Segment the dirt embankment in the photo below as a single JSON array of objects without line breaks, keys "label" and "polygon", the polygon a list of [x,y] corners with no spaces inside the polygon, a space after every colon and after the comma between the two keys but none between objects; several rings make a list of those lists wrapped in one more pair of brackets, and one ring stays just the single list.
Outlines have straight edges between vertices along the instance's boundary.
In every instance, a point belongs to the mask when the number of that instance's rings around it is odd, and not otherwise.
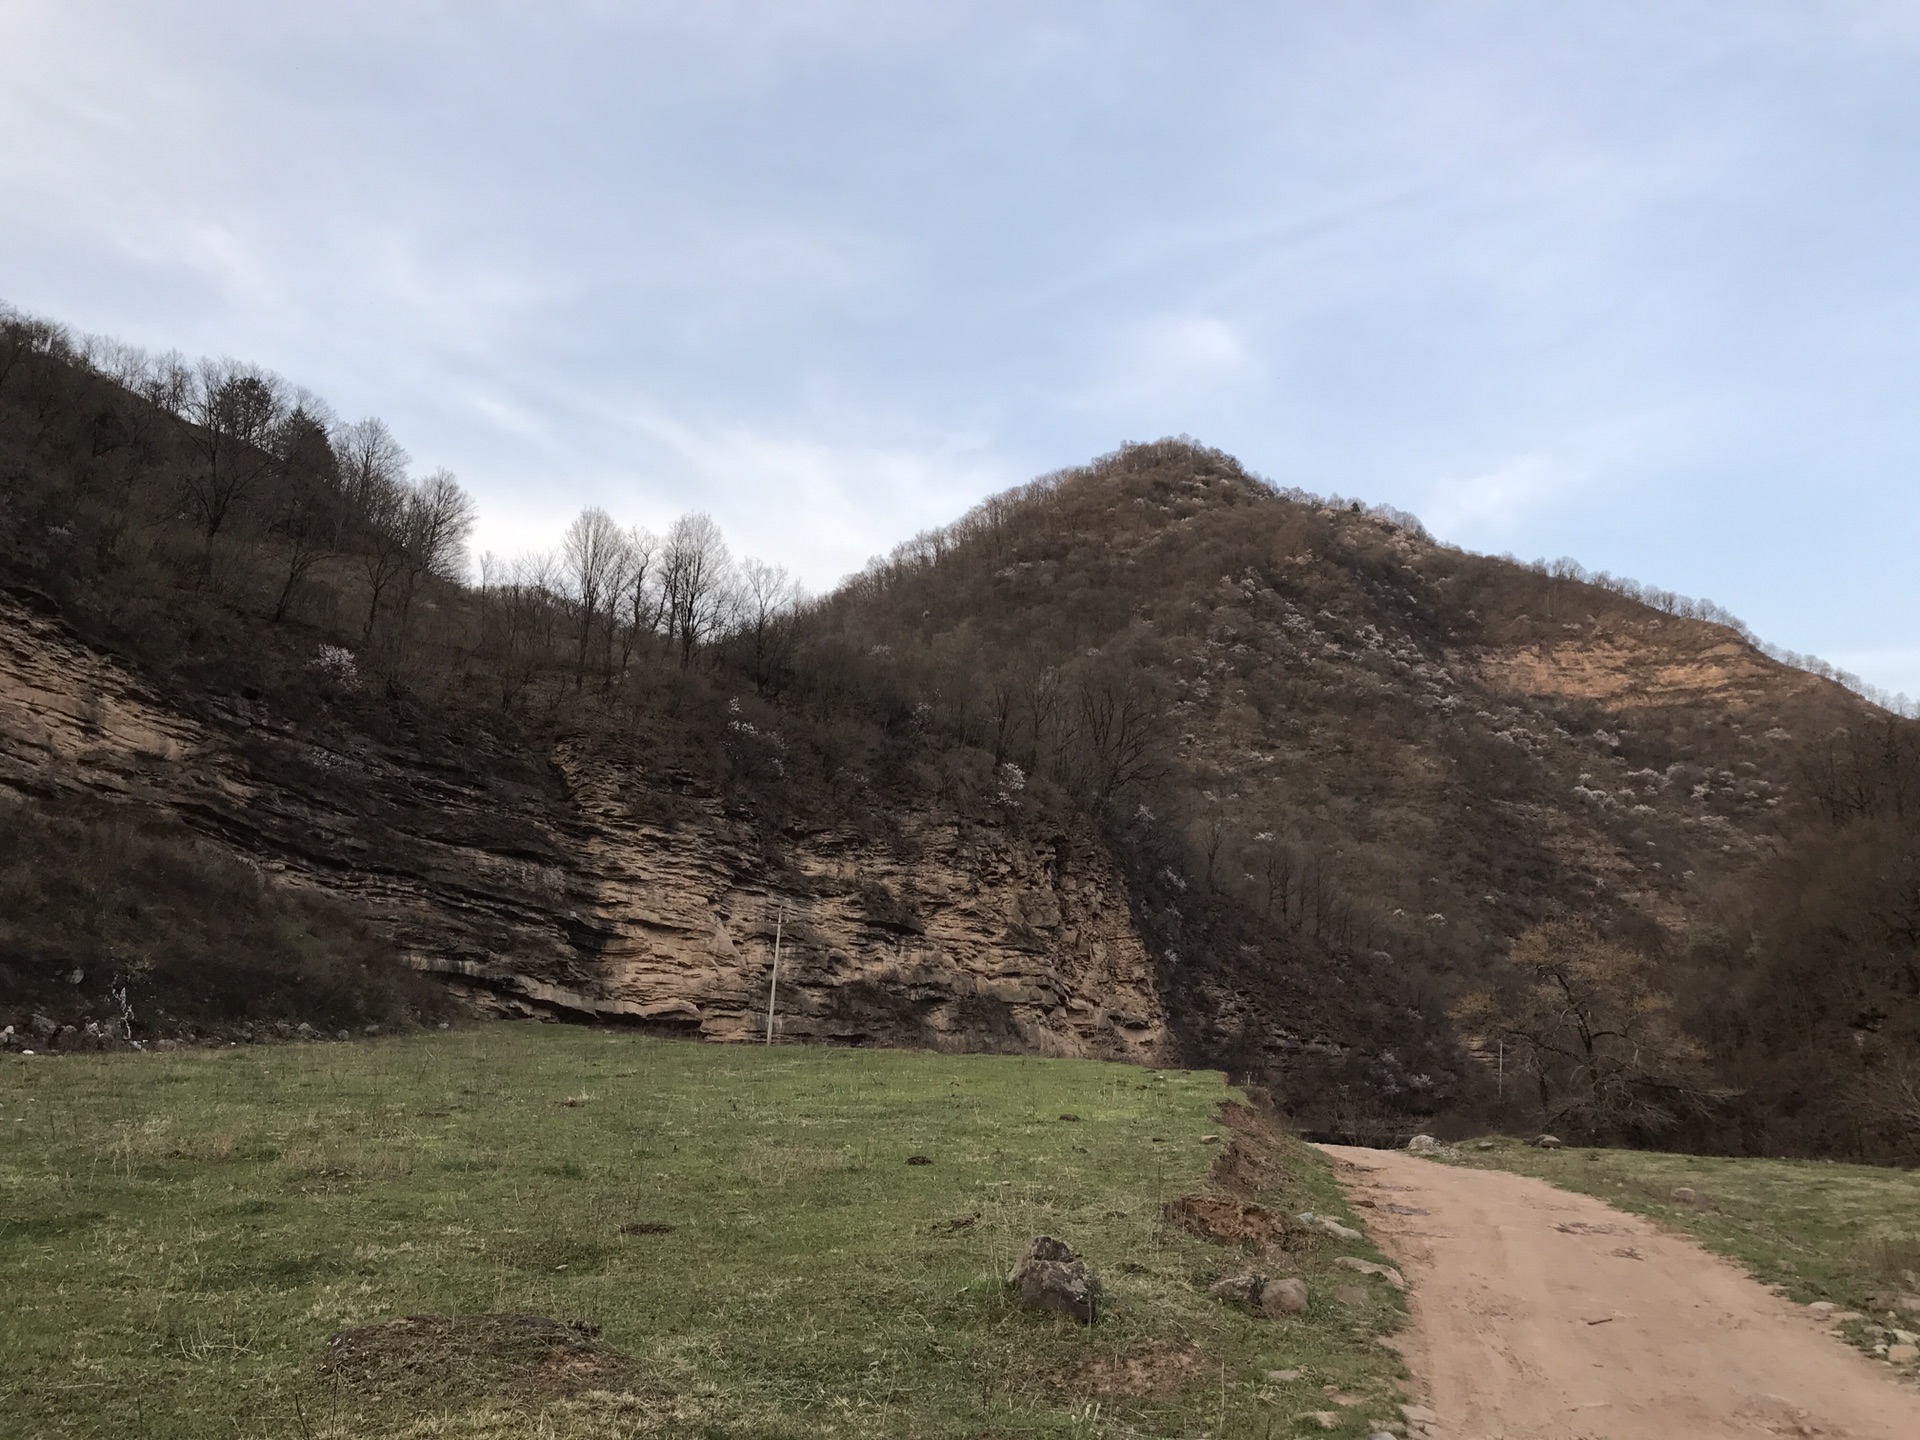
[{"label": "dirt embankment", "polygon": [[1845,1440],[1911,1440],[1920,1435],[1920,1392],[1822,1330],[1819,1322],[1727,1263],[1639,1218],[1527,1177],[1450,1167],[1401,1153],[1328,1146],[1344,1185],[1368,1208],[1380,1242],[1399,1259],[1411,1285],[1412,1325],[1402,1347],[1447,1440],[1713,1440],[1770,1436],[1811,1436]]}]

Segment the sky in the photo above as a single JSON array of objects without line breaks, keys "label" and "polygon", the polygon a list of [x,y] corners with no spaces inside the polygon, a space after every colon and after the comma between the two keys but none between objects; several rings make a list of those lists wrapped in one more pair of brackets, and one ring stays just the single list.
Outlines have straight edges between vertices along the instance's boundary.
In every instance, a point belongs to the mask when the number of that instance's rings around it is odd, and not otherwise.
[{"label": "sky", "polygon": [[1277,483],[1401,506],[1460,546],[1580,562],[1726,605],[1767,639],[1920,697],[1920,0],[1454,0],[1111,0],[764,0],[306,0],[0,0],[0,302],[140,345],[253,360],[322,395],[344,418],[384,417],[424,470],[451,467],[480,502],[479,549],[546,549],[585,504],[658,529],[688,509],[712,513],[738,551],[786,564],[817,590],[992,492],[1135,441],[1187,433]]}]

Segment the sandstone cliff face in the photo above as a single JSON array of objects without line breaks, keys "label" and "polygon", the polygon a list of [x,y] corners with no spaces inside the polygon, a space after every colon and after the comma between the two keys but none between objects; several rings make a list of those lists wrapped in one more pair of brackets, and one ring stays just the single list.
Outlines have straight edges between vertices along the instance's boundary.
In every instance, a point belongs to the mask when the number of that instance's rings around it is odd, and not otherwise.
[{"label": "sandstone cliff face", "polygon": [[[649,780],[560,745],[542,772],[476,744],[448,754],[333,735],[232,699],[188,717],[115,659],[80,642],[44,602],[0,595],[0,785],[38,797],[81,796],[168,812],[281,883],[326,891],[386,930],[409,965],[438,974],[486,1008],[642,1025],[727,1042],[764,1038],[771,990],[775,1035],[791,1040],[923,1045],[1156,1061],[1170,1057],[1164,1010],[1121,883],[1097,847],[929,814],[906,816],[886,843],[830,830],[795,835],[775,875],[717,803],[699,801],[671,828],[634,819]],[[781,940],[778,985],[772,985],[775,931]]]}]

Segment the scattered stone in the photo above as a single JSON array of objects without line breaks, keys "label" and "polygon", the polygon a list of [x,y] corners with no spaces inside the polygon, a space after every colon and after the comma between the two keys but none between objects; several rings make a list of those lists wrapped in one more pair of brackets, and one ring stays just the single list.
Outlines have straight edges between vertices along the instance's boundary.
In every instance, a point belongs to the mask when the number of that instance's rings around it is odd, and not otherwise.
[{"label": "scattered stone", "polygon": [[1913,1344],[1898,1344],[1888,1347],[1887,1358],[1890,1362],[1897,1365],[1910,1364],[1920,1359],[1920,1347]]},{"label": "scattered stone", "polygon": [[342,1028],[336,1032],[336,1039],[340,1041],[347,1041],[351,1039],[351,1032],[347,1029]]},{"label": "scattered stone", "polygon": [[1832,1317],[1836,1312],[1838,1308],[1833,1302],[1823,1301],[1812,1302],[1806,1307],[1810,1313],[1817,1318],[1826,1319]]},{"label": "scattered stone", "polygon": [[1698,1192],[1687,1185],[1673,1188],[1668,1199],[1675,1203],[1687,1205],[1695,1205],[1699,1199]]},{"label": "scattered stone", "polygon": [[1063,1122],[1077,1122],[1081,1119],[1077,1114],[1067,1113],[1063,1113],[1057,1118]]},{"label": "scattered stone", "polygon": [[317,1038],[319,1032],[310,1024],[304,1021],[295,1026],[294,1035],[303,1040],[311,1040]]},{"label": "scattered stone", "polygon": [[1327,1234],[1339,1239],[1353,1241],[1363,1239],[1361,1232],[1325,1216],[1316,1217],[1314,1223]]},{"label": "scattered stone", "polygon": [[1334,1260],[1333,1264],[1367,1276],[1376,1276],[1384,1279],[1397,1290],[1404,1291],[1407,1285],[1402,1274],[1396,1268],[1367,1261],[1358,1257],[1342,1256]]},{"label": "scattered stone", "polygon": [[1329,1431],[1339,1429],[1341,1422],[1340,1416],[1335,1412],[1318,1411],[1307,1412],[1297,1417],[1300,1422],[1317,1424],[1321,1429]]},{"label": "scattered stone", "polygon": [[1029,1307],[1051,1311],[1087,1324],[1094,1322],[1102,1289],[1097,1278],[1064,1242],[1047,1235],[1037,1236],[1007,1276],[1007,1285],[1016,1291],[1021,1302]]},{"label": "scattered stone", "polygon": [[1550,1134],[1541,1134],[1532,1142],[1537,1148],[1553,1150],[1563,1148],[1563,1142],[1557,1137]]},{"label": "scattered stone", "polygon": [[1416,1404],[1401,1404],[1400,1410],[1407,1423],[1418,1425],[1434,1425],[1439,1423],[1439,1416],[1429,1408]]},{"label": "scattered stone", "polygon": [[1366,1440],[1399,1440],[1392,1432],[1377,1430],[1370,1433]]},{"label": "scattered stone", "polygon": [[1270,1383],[1282,1384],[1295,1382],[1302,1378],[1303,1372],[1296,1368],[1291,1369],[1271,1370],[1265,1372],[1264,1379]]},{"label": "scattered stone", "polygon": [[1490,1151],[1496,1148],[1496,1142],[1490,1139],[1476,1142],[1474,1149],[1481,1151]]},{"label": "scattered stone", "polygon": [[76,968],[66,974],[65,978],[68,985],[78,986],[83,983],[85,975],[84,969]]},{"label": "scattered stone", "polygon": [[1200,1137],[1200,1143],[1207,1144],[1215,1144],[1219,1142],[1221,1137],[1217,1134],[1209,1134]]},{"label": "scattered stone", "polygon": [[1407,1151],[1412,1154],[1430,1156],[1436,1154],[1440,1148],[1438,1141],[1433,1136],[1425,1134],[1418,1134],[1411,1138],[1406,1147]]},{"label": "scattered stone", "polygon": [[1262,1314],[1271,1316],[1304,1312],[1308,1306],[1310,1296],[1306,1282],[1298,1277],[1282,1277],[1268,1281],[1261,1289],[1257,1306]]},{"label": "scattered stone", "polygon": [[914,1155],[908,1157],[905,1163],[911,1166],[927,1166],[933,1163],[930,1157],[923,1155]]},{"label": "scattered stone", "polygon": [[1365,1286],[1342,1286],[1335,1290],[1334,1297],[1340,1304],[1350,1307],[1363,1307],[1370,1303],[1372,1296]]},{"label": "scattered stone", "polygon": [[54,1036],[59,1028],[58,1024],[50,1018],[38,1012],[34,1012],[30,1018],[29,1024],[34,1033],[42,1039],[48,1039]]},{"label": "scattered stone", "polygon": [[1259,1271],[1248,1271],[1222,1278],[1211,1286],[1209,1292],[1218,1298],[1242,1305],[1259,1314],[1270,1317],[1301,1312],[1308,1308],[1309,1292],[1306,1283],[1297,1277],[1271,1277]]}]

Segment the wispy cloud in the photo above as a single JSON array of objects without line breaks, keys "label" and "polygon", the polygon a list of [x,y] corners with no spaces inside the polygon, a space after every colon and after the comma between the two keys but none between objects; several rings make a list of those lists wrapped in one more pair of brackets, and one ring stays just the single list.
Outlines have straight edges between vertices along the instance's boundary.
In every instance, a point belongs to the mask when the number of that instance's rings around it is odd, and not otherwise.
[{"label": "wispy cloud", "polygon": [[1912,484],[1920,427],[1902,387],[1920,361],[1920,25],[1910,4],[1757,0],[1732,9],[1617,0],[1462,5],[1024,6],[1001,0],[912,7],[876,0],[348,0],[306,8],[221,0],[12,0],[0,16],[0,294],[92,330],[271,364],[352,414],[383,413],[425,465],[450,464],[481,493],[495,549],[554,534],[589,500],[651,524],[696,506],[819,585],[1001,485],[1134,439],[1186,429],[1279,479],[1402,504],[1465,544],[1581,557],[1791,625],[1796,648],[1855,653],[1870,680],[1909,674],[1870,616],[1920,613]]},{"label": "wispy cloud", "polygon": [[1592,479],[1592,463],[1544,453],[1515,455],[1480,473],[1437,481],[1421,513],[1426,523],[1440,536],[1482,546],[1514,535],[1542,509],[1552,505]]}]

